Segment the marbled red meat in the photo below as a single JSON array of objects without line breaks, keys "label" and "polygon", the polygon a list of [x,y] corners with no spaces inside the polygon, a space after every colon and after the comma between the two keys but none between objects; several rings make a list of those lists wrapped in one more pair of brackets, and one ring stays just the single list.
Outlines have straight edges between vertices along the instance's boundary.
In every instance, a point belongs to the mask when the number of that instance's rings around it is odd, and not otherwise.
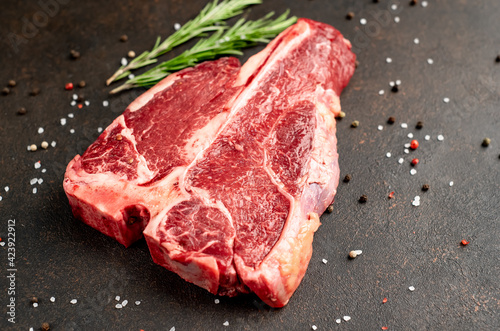
[{"label": "marbled red meat", "polygon": [[286,304],[303,277],[312,253],[312,238],[319,225],[319,217],[333,200],[338,182],[339,172],[335,133],[335,117],[340,111],[339,95],[353,74],[355,58],[348,41],[331,26],[301,18],[298,23],[284,31],[262,51],[251,58],[240,68],[236,59],[225,58],[182,71],[166,79],[132,103],[123,114],[114,121],[82,157],[78,156],[68,165],[64,186],[75,215],[88,224],[128,246],[144,234],[155,262],[215,294],[231,296],[251,291],[272,307],[280,307]]}]

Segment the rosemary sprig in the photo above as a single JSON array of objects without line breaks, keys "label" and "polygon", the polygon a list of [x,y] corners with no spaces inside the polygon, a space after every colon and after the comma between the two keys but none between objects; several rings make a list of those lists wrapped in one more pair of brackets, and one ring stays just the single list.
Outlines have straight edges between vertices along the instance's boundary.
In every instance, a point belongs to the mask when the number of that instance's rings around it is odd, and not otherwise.
[{"label": "rosemary sprig", "polygon": [[203,36],[206,32],[221,31],[225,29],[225,20],[241,14],[245,8],[251,5],[262,3],[262,0],[224,0],[218,4],[218,0],[212,2],[207,4],[193,20],[189,21],[178,30],[162,42],[160,37],[157,38],[156,42],[151,51],[145,51],[126,65],[121,67],[106,81],[107,85],[111,84],[114,81],[119,80],[129,75],[132,70],[157,62],[155,58],[169,51],[175,47],[195,37]]},{"label": "rosemary sprig", "polygon": [[252,46],[258,43],[267,43],[279,33],[297,21],[295,16],[287,18],[289,12],[288,10],[274,20],[269,18],[275,14],[272,11],[260,19],[253,21],[247,21],[243,18],[237,21],[235,25],[230,28],[226,31],[219,30],[215,32],[208,38],[202,39],[191,48],[178,56],[172,59],[162,63],[150,70],[140,75],[126,81],[127,82],[109,93],[113,94],[128,89],[136,87],[148,87],[154,85],[173,72],[189,67],[193,66],[200,62],[214,58],[220,55],[242,55],[240,49]]}]

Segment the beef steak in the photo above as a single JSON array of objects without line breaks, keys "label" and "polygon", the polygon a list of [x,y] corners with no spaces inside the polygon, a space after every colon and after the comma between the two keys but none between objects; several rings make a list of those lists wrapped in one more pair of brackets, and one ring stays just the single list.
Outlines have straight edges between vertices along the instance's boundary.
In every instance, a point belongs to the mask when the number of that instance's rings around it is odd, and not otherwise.
[{"label": "beef steak", "polygon": [[335,117],[340,111],[339,95],[353,74],[355,57],[347,40],[331,26],[305,19],[300,19],[240,68],[237,59],[227,58],[205,63],[170,76],[133,102],[121,116],[117,118],[82,156],[78,156],[68,165],[64,186],[75,216],[102,232],[128,246],[144,234],[154,261],[193,283],[215,294],[231,296],[251,291],[272,307],[281,307],[285,305],[303,278],[312,253],[312,238],[319,225],[319,217],[333,200],[338,182],[339,174],[335,132]]}]

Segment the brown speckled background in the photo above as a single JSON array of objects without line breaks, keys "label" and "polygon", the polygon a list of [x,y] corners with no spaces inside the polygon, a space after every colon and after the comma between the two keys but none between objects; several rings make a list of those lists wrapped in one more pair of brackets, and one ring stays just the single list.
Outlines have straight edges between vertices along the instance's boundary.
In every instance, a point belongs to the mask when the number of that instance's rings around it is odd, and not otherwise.
[{"label": "brown speckled background", "polygon": [[[97,127],[106,127],[142,90],[131,91],[110,97],[104,83],[130,49],[138,53],[151,47],[156,36],[173,33],[173,25],[194,17],[207,1],[154,0],[140,1],[65,1],[34,31],[25,30],[26,21],[44,17],[39,1],[3,1],[0,7],[0,88],[13,78],[18,83],[8,96],[0,95],[0,238],[7,240],[7,220],[16,219],[16,325],[7,322],[8,286],[7,245],[0,248],[0,330],[36,330],[46,321],[55,330],[168,330],[175,326],[175,330],[310,330],[314,324],[321,330],[379,330],[385,325],[390,330],[500,330],[500,64],[494,61],[500,50],[500,2],[493,0],[429,0],[427,7],[409,5],[410,1],[382,0],[376,5],[370,0],[268,0],[247,12],[249,18],[257,18],[272,10],[280,13],[289,7],[292,14],[326,22],[338,28],[353,43],[360,65],[340,100],[347,115],[338,125],[341,176],[352,174],[351,183],[340,183],[333,213],[321,216],[322,225],[315,236],[313,256],[304,280],[285,309],[269,309],[252,295],[234,299],[223,298],[215,305],[215,297],[153,263],[143,240],[128,249],[74,219],[61,185],[66,164],[75,154],[83,152],[98,136]],[[73,93],[83,93],[91,105],[82,109],[69,106]],[[57,147],[28,153],[27,145],[56,141]],[[421,143],[417,150],[404,154],[409,132]],[[86,80],[87,88],[64,91],[65,83]],[[364,253],[354,261],[346,258],[351,249],[361,249]],[[402,80],[398,94],[390,92],[389,81]],[[410,176],[410,160],[419,157],[416,175]],[[122,309],[115,309],[117,295],[130,302]],[[82,52],[79,60],[69,59],[71,48]],[[242,62],[262,48],[246,49]],[[39,96],[28,96],[33,86],[42,88]],[[486,136],[493,140],[487,149],[480,144]],[[335,320],[349,315],[352,320],[337,325]],[[185,50],[184,46],[161,58],[166,59]],[[15,113],[23,105],[29,113],[21,117]],[[415,195],[421,196],[419,208],[411,205]],[[43,184],[30,185],[31,178],[43,178]],[[397,118],[394,126],[385,123],[389,115]],[[357,203],[362,193],[368,196],[367,204]],[[37,309],[29,303],[32,296],[39,298]],[[344,19],[348,10],[356,14],[352,21]],[[361,123],[355,130],[349,126],[354,119]],[[118,41],[122,34],[129,35],[126,44]],[[427,182],[431,189],[426,193],[419,188]],[[459,245],[462,238],[471,241],[467,247]],[[418,120],[425,124],[421,130],[414,129]],[[41,160],[41,169],[34,169],[34,163]],[[60,118],[67,118],[67,124],[61,127]],[[109,100],[110,107],[103,107],[102,100]],[[361,26],[359,18],[366,18],[368,23]],[[395,11],[390,8],[391,3],[400,4]],[[394,199],[386,198],[394,190]]]}]

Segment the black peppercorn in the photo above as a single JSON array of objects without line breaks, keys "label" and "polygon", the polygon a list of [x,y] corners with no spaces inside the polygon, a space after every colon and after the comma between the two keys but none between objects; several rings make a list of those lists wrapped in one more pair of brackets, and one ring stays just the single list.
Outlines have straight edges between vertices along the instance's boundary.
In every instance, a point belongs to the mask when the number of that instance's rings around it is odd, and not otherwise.
[{"label": "black peppercorn", "polygon": [[395,93],[399,91],[398,84],[397,86],[396,84],[392,86],[391,91]]},{"label": "black peppercorn", "polygon": [[333,204],[332,204],[328,206],[326,210],[326,212],[331,213],[332,213],[334,209]]},{"label": "black peppercorn", "polygon": [[27,111],[26,108],[22,107],[18,109],[17,114],[21,115],[25,115]]},{"label": "black peppercorn", "polygon": [[346,16],[346,19],[349,20],[353,19],[355,15],[353,12],[348,12]]},{"label": "black peppercorn", "polygon": [[359,121],[356,120],[352,122],[351,125],[352,128],[355,128],[359,126]]},{"label": "black peppercorn", "polygon": [[411,6],[415,6],[417,4],[417,0],[411,0],[410,3]]},{"label": "black peppercorn", "polygon": [[348,183],[352,178],[352,176],[348,174],[344,177],[344,180],[342,180],[346,183]]},{"label": "black peppercorn", "polygon": [[78,59],[80,57],[80,53],[79,52],[75,50],[71,50],[70,53],[70,57],[73,59]]},{"label": "black peppercorn", "polygon": [[15,87],[17,84],[15,80],[9,80],[8,85],[10,87]]},{"label": "black peppercorn", "polygon": [[30,91],[30,94],[31,96],[35,96],[39,94],[41,90],[39,89],[41,88],[36,87],[34,88]]},{"label": "black peppercorn", "polygon": [[86,82],[83,80],[81,80],[78,84],[79,87],[82,88],[86,86]]},{"label": "black peppercorn", "polygon": [[491,142],[491,139],[489,138],[484,138],[482,142],[482,146],[484,147],[488,147]]},{"label": "black peppercorn", "polygon": [[366,195],[362,195],[359,199],[359,202],[362,203],[366,203],[368,198],[367,197]]},{"label": "black peppercorn", "polygon": [[500,54],[498,55],[497,56],[495,60],[497,63],[500,63]]},{"label": "black peppercorn", "polygon": [[124,34],[124,35],[121,36],[120,39],[121,42],[124,42],[128,41],[128,36]]},{"label": "black peppercorn", "polygon": [[424,184],[422,187],[422,191],[428,191],[430,187],[429,184]]},{"label": "black peppercorn", "polygon": [[43,331],[48,331],[50,330],[50,326],[49,323],[45,322],[43,324],[42,322],[41,329]]},{"label": "black peppercorn", "polygon": [[390,124],[394,124],[395,122],[395,117],[392,116],[388,118],[387,123]]},{"label": "black peppercorn", "polygon": [[2,94],[4,95],[8,95],[10,93],[10,89],[7,87],[6,87],[2,89]]}]

